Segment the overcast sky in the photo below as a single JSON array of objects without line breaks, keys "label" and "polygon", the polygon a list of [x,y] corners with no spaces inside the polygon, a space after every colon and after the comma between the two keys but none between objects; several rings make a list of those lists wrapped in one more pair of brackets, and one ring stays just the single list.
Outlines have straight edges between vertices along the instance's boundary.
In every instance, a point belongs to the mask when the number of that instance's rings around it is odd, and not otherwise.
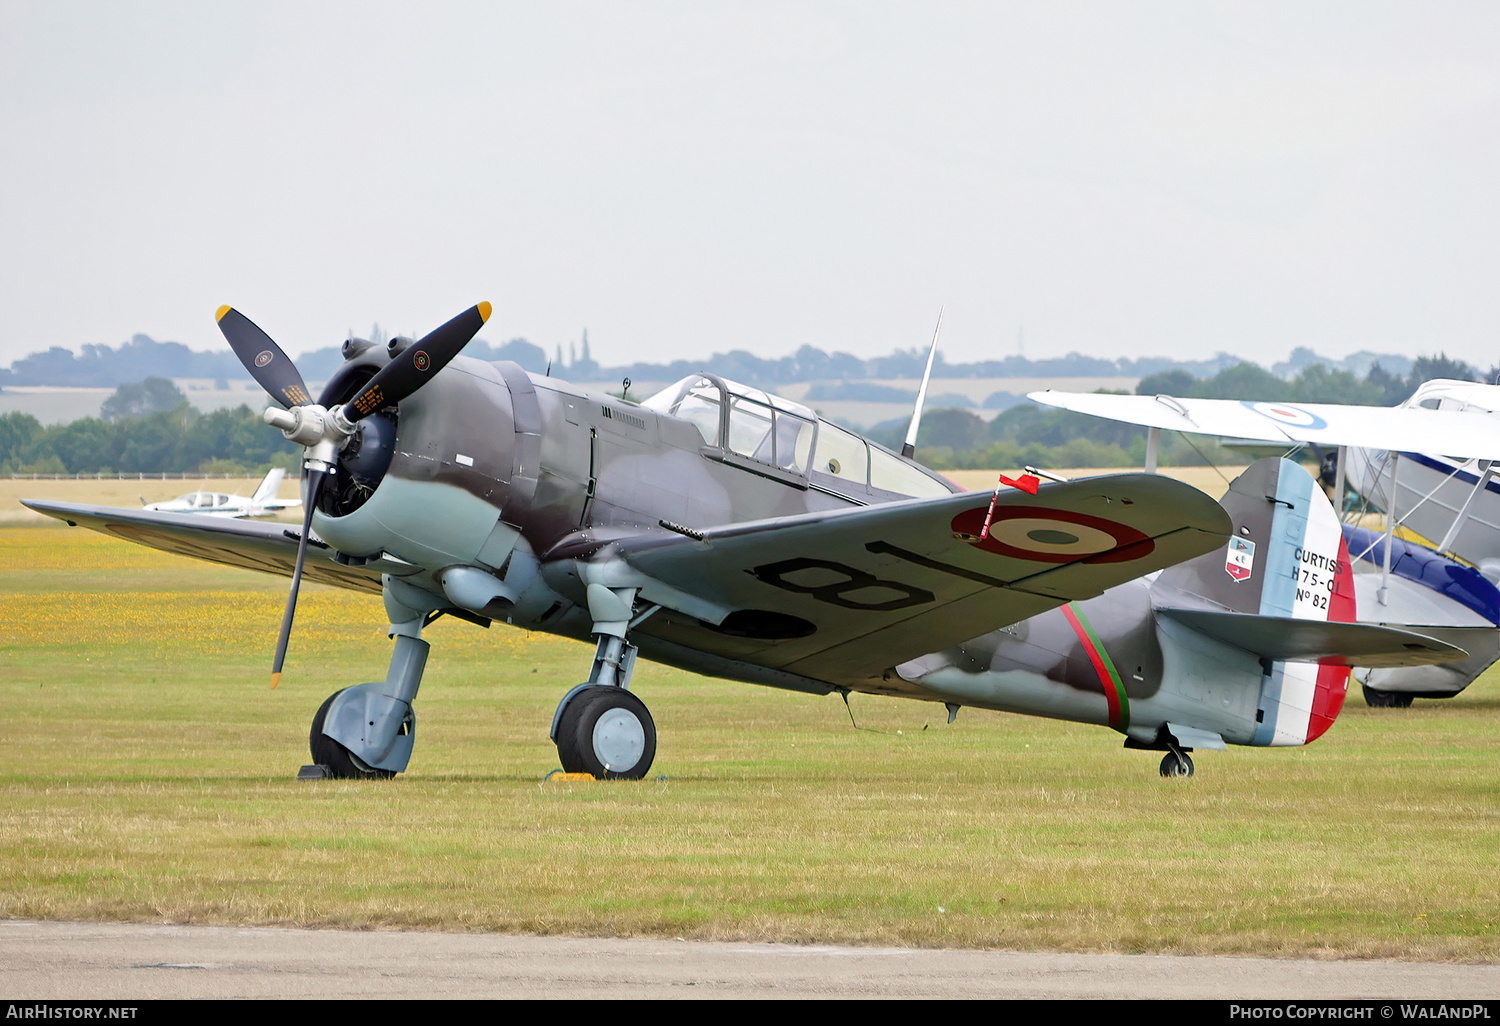
[{"label": "overcast sky", "polygon": [[1301,344],[1338,357],[1359,349],[1450,354],[1487,368],[1500,361],[1500,3],[1477,2],[1183,2],[694,0],[690,2],[105,2],[0,0],[0,365],[48,345],[118,344],[138,332],[205,350],[223,345],[212,316],[222,302],[239,307],[295,355],[370,329],[420,333],[483,298],[496,308],[483,338],[568,346],[587,328],[596,360],[678,359],[734,347],[777,356],[806,344],[868,356],[926,344],[944,305],[943,351],[953,360],[1056,353],[1197,358],[1222,349],[1269,363]]}]

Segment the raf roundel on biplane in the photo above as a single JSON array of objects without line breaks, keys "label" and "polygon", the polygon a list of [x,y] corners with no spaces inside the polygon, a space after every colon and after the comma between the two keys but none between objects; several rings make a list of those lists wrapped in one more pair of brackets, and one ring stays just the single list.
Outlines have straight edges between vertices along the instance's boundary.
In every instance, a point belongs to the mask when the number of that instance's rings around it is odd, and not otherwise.
[{"label": "raf roundel on biplane", "polygon": [[[1356,622],[1337,519],[1308,476],[1287,461],[1262,460],[1237,481],[1222,505],[1183,483],[1143,473],[1044,483],[1029,475],[996,494],[963,492],[925,468],[780,397],[701,372],[637,404],[459,353],[491,315],[481,303],[417,341],[346,342],[343,363],[315,401],[286,353],[241,313],[223,306],[217,322],[243,365],[276,401],[265,420],[305,448],[302,528],[30,500],[31,509],[152,547],[292,578],[271,673],[280,678],[302,578],[382,594],[394,647],[385,681],[355,684],[327,697],[311,723],[312,776],[385,777],[407,769],[416,734],[415,701],[428,659],[423,629],[443,614],[486,626],[496,621],[594,642],[596,655],[584,681],[562,695],[550,728],[564,770],[602,777],[643,778],[655,757],[656,724],[632,686],[638,656],[724,678],[818,694],[872,693],[968,706],[1108,725],[1131,747],[1164,752],[1163,775],[1190,775],[1192,748],[1304,744],[1320,736],[1340,712],[1350,665],[1408,665],[1463,658],[1462,649],[1414,633]],[[1309,553],[1317,559],[1317,583],[1294,586]]]}]

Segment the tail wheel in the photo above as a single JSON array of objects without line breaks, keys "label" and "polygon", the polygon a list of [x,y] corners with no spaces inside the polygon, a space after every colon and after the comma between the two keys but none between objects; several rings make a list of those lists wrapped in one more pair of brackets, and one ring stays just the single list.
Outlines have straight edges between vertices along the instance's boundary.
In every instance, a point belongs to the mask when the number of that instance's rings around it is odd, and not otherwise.
[{"label": "tail wheel", "polygon": [[654,722],[643,702],[631,693],[615,686],[594,686],[578,692],[568,704],[558,724],[556,741],[562,768],[568,772],[589,773],[597,778],[640,779],[649,771],[657,748]]},{"label": "tail wheel", "polygon": [[344,779],[389,779],[395,775],[394,771],[377,769],[367,765],[337,741],[323,733],[323,726],[328,712],[335,699],[347,689],[340,689],[325,699],[313,718],[309,738],[312,761],[327,767],[333,777]]},{"label": "tail wheel", "polygon": [[1387,691],[1375,690],[1366,685],[1362,685],[1363,695],[1368,706],[1379,708],[1406,708],[1411,706],[1415,696],[1410,692]]},{"label": "tail wheel", "polygon": [[1186,752],[1174,751],[1169,751],[1160,764],[1160,775],[1167,778],[1190,777],[1194,774],[1194,768],[1192,760]]}]

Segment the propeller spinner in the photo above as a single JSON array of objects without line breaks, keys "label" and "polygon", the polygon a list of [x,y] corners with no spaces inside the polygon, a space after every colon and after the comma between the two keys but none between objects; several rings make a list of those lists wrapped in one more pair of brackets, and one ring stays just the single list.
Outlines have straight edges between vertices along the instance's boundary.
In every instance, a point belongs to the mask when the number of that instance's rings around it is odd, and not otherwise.
[{"label": "propeller spinner", "polygon": [[483,301],[413,343],[373,376],[349,402],[329,409],[311,401],[304,380],[284,351],[261,329],[241,313],[226,305],[217,310],[216,321],[234,352],[250,374],[283,409],[267,408],[265,422],[282,430],[289,439],[303,445],[307,484],[303,526],[273,664],[271,688],[279,684],[295,611],[312,518],[322,484],[335,471],[338,452],[355,433],[354,424],[375,411],[396,404],[416,392],[463,349],[490,317],[492,306]]}]

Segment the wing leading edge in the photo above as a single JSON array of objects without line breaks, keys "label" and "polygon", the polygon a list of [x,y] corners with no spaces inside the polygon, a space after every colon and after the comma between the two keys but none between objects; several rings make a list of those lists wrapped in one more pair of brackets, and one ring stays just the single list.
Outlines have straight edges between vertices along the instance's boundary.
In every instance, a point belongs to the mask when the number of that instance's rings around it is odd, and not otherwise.
[{"label": "wing leading edge", "polygon": [[[982,530],[992,502],[989,493],[971,493],[721,526],[694,532],[702,539],[656,532],[577,534],[542,558],[612,565],[636,578],[699,600],[695,617],[672,605],[640,626],[643,633],[715,656],[834,684],[867,680],[906,660],[980,635],[1215,549],[1231,531],[1229,519],[1217,502],[1188,485],[1153,475],[1132,474],[1047,484],[1035,496],[1013,491],[997,501],[989,533]],[[27,507],[61,520],[165,551],[288,577],[296,559],[297,533],[279,524],[29,500]],[[421,568],[385,558],[356,567],[339,563],[329,548],[309,548],[308,579],[378,594],[381,574],[411,575]],[[726,612],[712,620],[700,619],[708,608]]]},{"label": "wing leading edge", "polygon": [[[57,519],[167,552],[281,576],[291,577],[297,549],[297,532],[286,525],[219,517],[22,499],[24,506]],[[419,568],[383,558],[356,567],[337,562],[331,549],[310,544],[305,575],[309,580],[354,590],[381,593],[381,573],[408,575]]]}]

